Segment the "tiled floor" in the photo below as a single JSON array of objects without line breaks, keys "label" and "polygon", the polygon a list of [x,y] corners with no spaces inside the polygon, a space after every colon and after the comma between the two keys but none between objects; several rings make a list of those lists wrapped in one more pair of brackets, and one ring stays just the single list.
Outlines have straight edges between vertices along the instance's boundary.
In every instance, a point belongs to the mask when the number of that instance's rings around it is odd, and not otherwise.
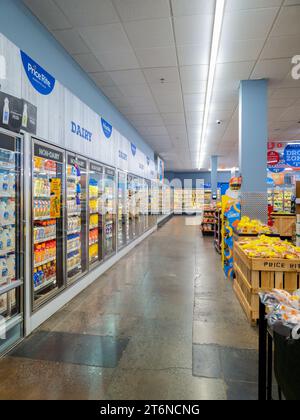
[{"label": "tiled floor", "polygon": [[119,263],[53,317],[11,354],[0,362],[0,399],[168,399],[178,400],[233,399],[257,399],[257,331],[250,327],[233,293],[231,284],[222,275],[220,257],[215,253],[211,238],[202,239],[198,228],[184,218],[178,217],[173,219],[139,246]]}]

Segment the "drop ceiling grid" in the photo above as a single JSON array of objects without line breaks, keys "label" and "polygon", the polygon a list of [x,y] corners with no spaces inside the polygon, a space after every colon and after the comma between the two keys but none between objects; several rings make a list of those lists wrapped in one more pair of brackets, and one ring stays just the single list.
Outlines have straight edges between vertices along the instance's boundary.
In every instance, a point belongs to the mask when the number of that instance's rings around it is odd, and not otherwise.
[{"label": "drop ceiling grid", "polygon": [[[84,0],[24,0],[24,2],[90,76],[98,86],[141,134],[152,147],[166,157],[168,169],[197,169],[195,155],[200,139],[208,71],[208,52],[210,47],[215,0],[184,0]],[[209,123],[210,132],[206,148],[208,154],[222,154],[220,165],[225,167],[230,162],[237,167],[237,153],[233,153],[238,139],[237,109],[239,80],[270,77],[270,111],[269,134],[281,140],[297,136],[298,111],[300,104],[300,83],[293,80],[290,74],[290,54],[300,54],[299,0],[227,0],[224,23]],[[225,122],[219,130],[214,122],[219,119]],[[166,83],[160,84],[160,77],[166,78]],[[209,167],[209,155],[204,166]],[[188,162],[194,167],[185,167]]]}]

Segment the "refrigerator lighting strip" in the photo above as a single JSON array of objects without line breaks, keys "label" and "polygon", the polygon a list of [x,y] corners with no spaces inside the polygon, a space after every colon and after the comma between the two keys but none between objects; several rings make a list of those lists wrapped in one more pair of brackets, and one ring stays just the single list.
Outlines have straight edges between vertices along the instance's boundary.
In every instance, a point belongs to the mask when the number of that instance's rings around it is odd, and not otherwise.
[{"label": "refrigerator lighting strip", "polygon": [[8,293],[8,292],[17,288],[23,285],[23,281],[19,281],[7,280],[8,282],[11,281],[11,283],[4,286],[0,286],[0,295],[2,295]]}]

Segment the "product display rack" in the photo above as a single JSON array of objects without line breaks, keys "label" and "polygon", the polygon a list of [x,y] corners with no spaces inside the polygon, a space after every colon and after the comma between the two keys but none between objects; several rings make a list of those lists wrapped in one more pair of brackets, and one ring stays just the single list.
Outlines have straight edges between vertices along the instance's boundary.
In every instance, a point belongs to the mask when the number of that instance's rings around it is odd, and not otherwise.
[{"label": "product display rack", "polygon": [[103,175],[104,167],[98,163],[90,161],[89,164],[89,180],[88,213],[88,241],[89,265],[92,267],[100,263],[103,258],[103,233],[102,228],[103,184]]},{"label": "product display rack", "polygon": [[105,166],[104,171],[104,181],[103,204],[103,237],[104,245],[103,254],[105,260],[116,252],[116,209],[117,209],[116,202],[116,173],[114,169]]},{"label": "product display rack", "polygon": [[268,192],[268,204],[272,206],[273,206],[274,212],[284,212],[291,213],[292,209],[292,197],[295,196],[295,188],[289,186],[286,186],[282,187],[278,187],[274,189],[269,189]]},{"label": "product display rack", "polygon": [[[66,189],[67,201],[67,226],[66,245],[67,257],[66,266],[68,283],[72,283],[87,270],[87,184],[87,160],[75,154],[67,153],[66,171],[67,191]],[[77,233],[72,232],[77,231]]]},{"label": "product display rack", "polygon": [[0,311],[1,321],[0,330],[5,328],[5,337],[2,337],[0,332],[0,355],[7,351],[21,339],[23,335],[23,286],[24,282],[23,277],[23,211],[23,185],[21,175],[23,164],[23,144],[22,139],[4,130],[0,130],[0,250],[1,248],[0,261],[1,266],[0,275]]},{"label": "product display rack", "polygon": [[174,214],[179,215],[181,215],[183,212],[183,190],[181,189],[174,189]]},{"label": "product display rack", "polygon": [[212,208],[205,208],[203,214],[203,220],[201,226],[202,234],[205,236],[213,236],[215,232],[215,227],[216,223],[215,216],[215,208],[211,207]]},{"label": "product display rack", "polygon": [[47,145],[35,139],[33,142],[33,166],[32,189],[33,202],[32,215],[33,219],[32,234],[33,241],[32,250],[32,275],[33,307],[36,308],[56,294],[63,285],[63,199],[64,188],[63,186],[64,180],[64,153],[61,149]]},{"label": "product display rack", "polygon": [[221,254],[222,244],[222,213],[221,209],[217,209],[215,212],[215,222],[214,229],[215,227],[214,234],[214,243],[216,251],[220,254]]}]

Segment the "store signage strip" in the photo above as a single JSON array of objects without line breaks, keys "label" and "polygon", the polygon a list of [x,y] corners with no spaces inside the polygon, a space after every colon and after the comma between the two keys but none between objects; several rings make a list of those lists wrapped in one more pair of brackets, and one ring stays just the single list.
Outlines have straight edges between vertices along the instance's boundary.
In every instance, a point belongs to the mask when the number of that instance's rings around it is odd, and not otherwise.
[{"label": "store signage strip", "polygon": [[61,163],[63,163],[63,153],[54,149],[49,148],[38,144],[34,144],[34,155],[41,158],[48,159]]}]

